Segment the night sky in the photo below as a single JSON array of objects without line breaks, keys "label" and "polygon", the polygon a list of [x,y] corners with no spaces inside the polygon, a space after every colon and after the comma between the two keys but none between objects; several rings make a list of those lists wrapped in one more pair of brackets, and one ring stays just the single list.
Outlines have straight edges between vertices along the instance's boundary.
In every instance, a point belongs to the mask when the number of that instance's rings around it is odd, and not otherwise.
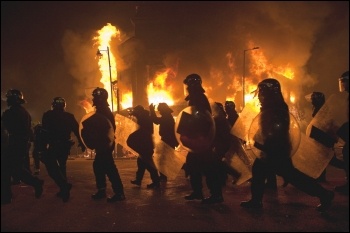
[{"label": "night sky", "polygon": [[[98,67],[94,57],[96,50],[93,46],[92,37],[109,22],[122,32],[122,39],[126,40],[134,35],[134,26],[131,20],[135,15],[137,5],[168,9],[174,7],[183,13],[171,15],[174,22],[187,20],[185,24],[177,24],[182,29],[174,33],[174,41],[168,57],[178,56],[179,60],[176,81],[182,89],[182,81],[186,74],[197,72],[202,75],[208,96],[218,102],[224,102],[227,95],[228,86],[232,86],[233,80],[238,80],[242,75],[243,50],[259,45],[268,63],[276,67],[290,65],[295,71],[295,82],[299,84],[297,90],[300,100],[300,106],[310,107],[302,97],[313,91],[325,92],[326,97],[338,91],[337,78],[348,69],[349,59],[349,1],[275,2],[219,2],[148,2],[137,1],[123,2],[85,1],[79,2],[69,1],[31,2],[1,1],[1,86],[2,96],[11,87],[22,91],[27,102],[25,106],[31,114],[34,121],[41,120],[42,113],[50,108],[52,99],[58,95],[67,99],[67,111],[74,113],[79,121],[86,111],[77,103],[91,94],[91,90],[86,94],[87,88],[99,86]],[[227,53],[232,55],[232,65],[228,65]],[[3,100],[1,104],[2,112],[7,106]],[[167,66],[169,60],[165,57],[163,63]]]}]

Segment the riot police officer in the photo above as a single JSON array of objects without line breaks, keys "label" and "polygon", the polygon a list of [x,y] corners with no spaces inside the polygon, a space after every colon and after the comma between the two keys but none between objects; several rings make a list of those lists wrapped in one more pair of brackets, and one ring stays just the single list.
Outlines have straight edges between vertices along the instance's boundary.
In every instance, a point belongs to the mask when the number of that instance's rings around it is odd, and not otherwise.
[{"label": "riot police officer", "polygon": [[64,98],[60,97],[55,97],[51,104],[51,110],[46,111],[43,115],[42,120],[42,129],[47,133],[46,138],[48,146],[48,151],[42,156],[42,160],[46,167],[49,175],[55,182],[61,190],[56,195],[61,198],[65,202],[67,202],[70,196],[70,190],[72,186],[67,180],[66,169],[66,164],[71,147],[74,143],[71,138],[71,133],[74,133],[78,140],[78,144],[85,152],[85,147],[80,139],[79,130],[79,125],[73,114],[66,111],[66,102]]},{"label": "riot police officer", "polygon": [[[335,187],[335,191],[342,193],[349,194],[349,106],[347,110],[348,116],[347,122],[346,122],[341,126],[337,132],[337,134],[345,143],[342,150],[343,158],[345,167],[346,177],[346,183],[343,185]],[[347,71],[343,73],[339,79],[339,91],[341,92],[345,92],[349,93],[349,71]]]},{"label": "riot police officer", "polygon": [[[178,143],[176,138],[174,129],[175,125],[175,121],[173,116],[172,114],[173,110],[165,103],[164,104],[163,102],[158,104],[158,110],[161,116],[159,118],[156,114],[154,105],[152,103],[149,107],[150,111],[150,116],[154,124],[160,125],[159,126],[159,134],[161,138],[161,140],[174,149],[178,146]],[[167,177],[163,174],[160,171],[160,181],[167,181]]]},{"label": "riot police officer", "polygon": [[321,202],[316,209],[322,213],[328,210],[334,197],[334,193],[324,188],[314,179],[306,175],[295,168],[292,163],[291,156],[292,145],[291,145],[289,132],[290,120],[289,109],[282,96],[280,83],[275,79],[269,78],[262,81],[258,84],[258,97],[261,104],[260,113],[260,128],[261,136],[264,140],[260,142],[255,141],[254,146],[261,151],[260,157],[255,159],[252,169],[251,189],[252,197],[250,200],[241,202],[241,206],[247,208],[263,208],[262,202],[265,185],[264,185],[266,177],[271,171],[281,176],[291,184],[309,195],[319,197]]},{"label": "riot police officer", "polygon": [[231,128],[233,127],[234,123],[235,123],[239,116],[235,108],[235,103],[232,101],[225,101],[225,104],[224,109],[227,115],[227,118],[231,126]]},{"label": "riot police officer", "polygon": [[[8,109],[6,109],[2,115],[2,123],[9,136],[8,141],[7,156],[9,157],[6,160],[8,163],[5,169],[10,169],[5,174],[17,174],[20,180],[25,183],[33,187],[35,191],[35,197],[40,198],[42,194],[43,190],[43,185],[44,181],[39,179],[31,174],[31,172],[26,168],[27,166],[25,161],[26,157],[29,153],[29,144],[33,134],[31,126],[31,116],[29,113],[22,105],[26,102],[23,97],[23,93],[16,89],[10,89],[6,94]],[[12,195],[7,196],[7,200],[8,204],[11,201]]]},{"label": "riot police officer", "polygon": [[[101,145],[95,148],[96,154],[93,164],[93,170],[95,175],[96,185],[98,192],[92,195],[92,199],[96,200],[106,198],[106,176],[108,177],[112,185],[112,188],[114,192],[113,196],[107,198],[107,202],[113,202],[125,200],[124,189],[118,170],[115,164],[113,156],[113,152],[115,148],[115,143],[114,138],[112,144],[102,142]],[[108,92],[103,88],[99,88],[94,89],[92,93],[93,99],[93,105],[96,109],[96,114],[100,114],[106,118],[112,126],[113,135],[116,129],[116,126],[113,114],[110,109],[107,101],[108,97]],[[97,135],[102,140],[108,140],[108,135]]]},{"label": "riot police officer", "polygon": [[152,183],[147,185],[147,189],[156,189],[160,187],[160,182],[159,175],[153,160],[154,147],[153,136],[154,131],[153,126],[153,122],[148,111],[141,105],[136,105],[130,114],[135,117],[139,128],[128,136],[127,141],[127,145],[131,148],[135,150],[139,155],[137,159],[137,164],[136,179],[131,181],[131,183],[140,186],[146,170],[150,173]]},{"label": "riot police officer", "polygon": [[[201,204],[207,204],[220,203],[224,201],[222,194],[222,162],[214,151],[214,147],[211,143],[205,151],[199,152],[189,152],[186,158],[185,166],[184,167],[185,171],[189,176],[192,189],[192,193],[184,197],[187,200],[202,200]],[[188,103],[188,106],[195,106],[198,112],[204,112],[208,111],[211,115],[212,110],[208,99],[202,86],[202,78],[197,74],[190,74],[184,79],[185,91],[188,94],[185,99]],[[202,175],[206,175],[206,180],[211,196],[203,199],[202,184]]]}]

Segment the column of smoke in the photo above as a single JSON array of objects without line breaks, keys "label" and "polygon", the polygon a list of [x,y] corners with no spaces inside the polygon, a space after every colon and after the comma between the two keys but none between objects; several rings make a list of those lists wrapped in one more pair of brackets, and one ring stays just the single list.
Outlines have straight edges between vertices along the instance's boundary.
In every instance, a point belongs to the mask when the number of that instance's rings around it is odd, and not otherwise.
[{"label": "column of smoke", "polygon": [[[261,48],[269,63],[277,67],[289,64],[294,69],[296,86],[294,91],[300,106],[308,110],[311,106],[302,98],[311,91],[323,91],[327,96],[337,91],[336,79],[344,69],[348,69],[348,53],[343,52],[348,50],[349,38],[348,33],[348,8],[344,7],[344,3],[316,2],[225,2],[222,7],[211,2],[212,6],[196,4],[192,9],[190,4],[186,10],[191,17],[185,34],[181,35],[173,34],[174,42],[179,43],[163,54],[171,56],[173,60],[179,61],[177,76],[171,80],[178,88],[174,95],[174,99],[183,99],[182,81],[189,73],[197,73],[202,76],[205,89],[209,99],[218,102],[224,102],[227,96],[237,96],[241,89],[243,50],[250,48],[251,43]],[[71,68],[71,74],[80,82],[76,88],[78,96],[86,96],[85,88],[99,86],[99,77],[97,63],[94,59],[96,51],[91,45],[91,37],[87,31],[87,37],[68,30],[63,40],[66,56],[66,61]],[[249,68],[250,62],[247,58],[246,67],[246,77],[250,78]],[[267,74],[262,74],[261,77],[254,77],[256,84],[260,79],[267,78]],[[329,35],[329,30],[333,26],[332,35]],[[345,14],[333,14],[337,11]],[[338,24],[347,24],[345,27]],[[165,66],[170,66],[165,61]]]}]

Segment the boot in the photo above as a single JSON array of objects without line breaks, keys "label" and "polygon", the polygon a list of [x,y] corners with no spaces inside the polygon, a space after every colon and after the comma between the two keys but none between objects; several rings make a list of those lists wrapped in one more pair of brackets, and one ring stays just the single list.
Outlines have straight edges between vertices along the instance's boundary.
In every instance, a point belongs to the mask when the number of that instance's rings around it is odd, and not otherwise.
[{"label": "boot", "polygon": [[187,200],[196,200],[194,199],[198,200],[202,200],[203,198],[203,194],[201,193],[192,192],[190,195],[186,195],[184,198]]},{"label": "boot", "polygon": [[107,202],[110,203],[116,202],[118,201],[122,201],[126,199],[124,194],[116,194],[112,197],[107,198]]},{"label": "boot", "polygon": [[35,192],[35,196],[36,198],[40,198],[43,192],[43,186],[44,182],[43,180],[39,180],[38,178],[38,183],[34,186]]},{"label": "boot", "polygon": [[201,204],[207,204],[222,203],[224,200],[222,196],[223,195],[211,195],[210,197],[206,198],[201,201]]},{"label": "boot", "polygon": [[322,202],[317,206],[317,210],[320,212],[325,212],[330,208],[332,201],[333,200],[335,195],[334,192],[330,191],[327,191],[326,195],[324,197],[320,198],[320,202]]},{"label": "boot", "polygon": [[158,183],[152,183],[147,185],[147,189],[155,189],[160,187],[159,181]]},{"label": "boot", "polygon": [[97,193],[96,193],[91,196],[93,198],[91,199],[97,200],[102,199],[106,197],[106,190],[104,189],[99,189]]},{"label": "boot", "polygon": [[[62,198],[62,190],[60,190],[60,191],[56,193],[56,196]],[[67,186],[68,190],[70,191],[72,187],[72,184],[68,183]]]},{"label": "boot", "polygon": [[246,201],[242,201],[240,204],[240,206],[245,208],[260,209],[263,207],[262,202],[258,201],[255,201],[251,199],[251,200]]},{"label": "boot", "polygon": [[135,185],[140,186],[141,186],[141,181],[135,180],[131,180],[130,182]]},{"label": "boot", "polygon": [[349,183],[344,184],[346,185],[337,186],[335,187],[335,191],[343,194],[349,194]]}]

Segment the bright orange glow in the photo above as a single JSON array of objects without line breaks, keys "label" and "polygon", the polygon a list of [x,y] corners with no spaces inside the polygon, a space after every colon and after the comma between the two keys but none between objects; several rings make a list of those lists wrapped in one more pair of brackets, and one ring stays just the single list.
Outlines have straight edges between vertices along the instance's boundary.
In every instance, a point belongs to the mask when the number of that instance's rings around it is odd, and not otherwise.
[{"label": "bright orange glow", "polygon": [[122,109],[126,109],[127,108],[132,107],[133,98],[132,97],[132,92],[130,91],[126,92],[128,93],[123,94],[120,100],[120,102]]},{"label": "bright orange glow", "polygon": [[290,92],[290,102],[294,104],[295,102],[295,96],[293,92]]},{"label": "bright orange glow", "polygon": [[[95,40],[102,55],[103,56],[99,57],[98,63],[102,77],[101,77],[100,81],[104,86],[107,91],[109,96],[108,100],[111,109],[111,105],[112,107],[111,98],[112,94],[113,94],[113,104],[114,110],[117,109],[117,99],[115,93],[113,93],[111,93],[111,82],[118,80],[117,75],[117,66],[115,57],[110,49],[110,43],[112,39],[120,35],[120,31],[114,26],[109,23],[108,24],[98,31],[97,30],[98,36],[92,38]],[[111,73],[110,71],[111,68]]]},{"label": "bright orange glow", "polygon": [[86,113],[88,113],[94,111],[94,108],[90,102],[86,100],[82,100],[81,102],[80,100],[80,105],[85,109]]},{"label": "bright orange glow", "polygon": [[[263,52],[263,49],[256,49],[254,50],[250,50],[248,54],[247,52],[245,56],[249,56],[249,74],[254,77],[245,77],[245,83],[246,81],[245,90],[245,103],[251,102],[255,107],[259,102],[256,98],[252,98],[253,95],[249,94],[256,89],[256,83],[252,83],[252,81],[257,82],[261,81],[262,74],[267,74],[269,78],[278,78],[275,76],[282,76],[288,79],[293,80],[295,76],[295,72],[289,63],[283,66],[276,66],[268,62],[268,61]],[[290,102],[295,104],[296,95],[290,93]],[[254,43],[250,42],[248,48],[255,48]],[[256,80],[257,76],[260,80]]]},{"label": "bright orange glow", "polygon": [[156,74],[154,81],[147,85],[147,94],[149,102],[150,103],[152,103],[156,105],[162,102],[166,102],[169,106],[173,106],[174,105],[174,101],[171,94],[172,92],[172,86],[170,85],[166,85],[166,80],[171,69],[167,69],[166,71]]}]

